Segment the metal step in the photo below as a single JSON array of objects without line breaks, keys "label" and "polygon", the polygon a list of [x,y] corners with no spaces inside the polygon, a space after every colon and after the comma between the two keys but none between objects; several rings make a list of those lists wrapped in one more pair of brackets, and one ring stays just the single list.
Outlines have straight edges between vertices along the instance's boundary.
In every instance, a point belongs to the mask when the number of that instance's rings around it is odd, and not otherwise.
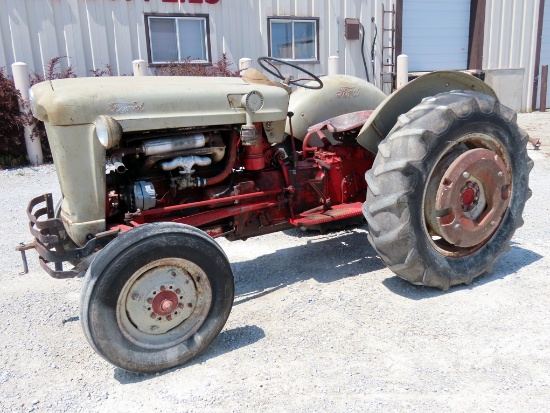
[{"label": "metal step", "polygon": [[307,227],[355,217],[362,216],[362,202],[354,202],[356,203],[342,204],[333,206],[328,211],[323,211],[323,207],[320,207],[307,211],[295,216],[295,218],[290,220],[290,223],[296,226],[303,226]]}]

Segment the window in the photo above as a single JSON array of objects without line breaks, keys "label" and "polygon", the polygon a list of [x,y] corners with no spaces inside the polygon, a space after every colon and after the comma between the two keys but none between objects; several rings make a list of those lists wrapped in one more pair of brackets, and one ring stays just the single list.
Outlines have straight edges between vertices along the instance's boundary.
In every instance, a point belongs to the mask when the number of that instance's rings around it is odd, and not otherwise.
[{"label": "window", "polygon": [[209,62],[210,58],[208,36],[208,16],[179,16],[175,15],[167,16],[147,15],[146,19],[148,38],[149,62],[155,64],[182,61],[188,59],[192,62]]},{"label": "window", "polygon": [[287,60],[318,60],[318,19],[309,19],[269,18],[269,55],[272,57]]}]

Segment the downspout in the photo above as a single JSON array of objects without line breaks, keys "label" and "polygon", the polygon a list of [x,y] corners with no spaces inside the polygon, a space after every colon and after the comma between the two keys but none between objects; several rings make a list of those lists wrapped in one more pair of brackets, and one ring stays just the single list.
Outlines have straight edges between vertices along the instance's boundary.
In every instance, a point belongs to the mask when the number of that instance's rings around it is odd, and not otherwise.
[{"label": "downspout", "polygon": [[398,56],[402,54],[402,38],[403,16],[403,0],[396,0],[396,9],[395,24],[396,24],[395,31],[395,56]]},{"label": "downspout", "polygon": [[533,93],[532,98],[531,109],[533,112],[536,108],[538,90],[539,76],[540,58],[542,38],[545,0],[540,0],[539,7],[539,13],[537,33],[537,39],[535,57],[534,79],[533,82]]},{"label": "downspout", "polygon": [[482,70],[483,60],[484,37],[484,33],[486,10],[486,0],[471,0],[470,17],[469,39],[468,58],[468,70]]}]

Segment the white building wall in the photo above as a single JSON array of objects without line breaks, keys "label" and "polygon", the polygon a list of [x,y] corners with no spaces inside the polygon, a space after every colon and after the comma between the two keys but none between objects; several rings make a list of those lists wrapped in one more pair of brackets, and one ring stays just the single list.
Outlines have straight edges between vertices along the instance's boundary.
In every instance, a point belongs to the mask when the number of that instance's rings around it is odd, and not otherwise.
[{"label": "white building wall", "polygon": [[[506,69],[524,69],[521,103],[521,110],[531,110],[532,102],[536,52],[536,41],[538,24],[539,0],[487,0],[485,19],[485,37],[483,55],[483,70]],[[503,81],[503,87],[506,87],[505,82],[506,72],[502,71]]]},{"label": "white building wall", "polygon": [[[375,64],[375,82],[379,83],[382,17],[382,4],[389,10],[396,0],[220,0],[215,4],[166,3],[160,0],[0,0],[0,66],[6,66],[9,72],[11,63],[22,60],[38,74],[44,75],[44,64],[55,57],[64,55],[63,68],[70,64],[79,76],[91,76],[91,70],[102,70],[109,63],[117,74],[130,74],[132,70],[132,60],[139,59],[148,60],[144,18],[144,13],[187,13],[208,14],[210,18],[210,37],[212,57],[215,61],[225,52],[236,68],[238,60],[243,57],[255,58],[268,55],[267,17],[272,16],[319,17],[320,63],[300,65],[316,74],[326,74],[328,57],[332,55],[339,56],[339,73],[365,77],[361,53],[361,40],[345,40],[344,35],[344,18],[359,18],[366,28],[365,53],[370,71],[370,46],[374,35],[370,17],[374,17],[379,28]],[[386,33],[385,42],[389,41]]]}]

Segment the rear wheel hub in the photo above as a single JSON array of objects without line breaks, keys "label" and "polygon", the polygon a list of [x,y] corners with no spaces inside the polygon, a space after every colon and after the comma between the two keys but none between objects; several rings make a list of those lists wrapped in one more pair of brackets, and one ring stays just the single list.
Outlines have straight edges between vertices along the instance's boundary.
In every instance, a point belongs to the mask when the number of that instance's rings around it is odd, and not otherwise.
[{"label": "rear wheel hub", "polygon": [[503,160],[491,150],[479,148],[466,151],[455,159],[445,172],[437,191],[435,207],[437,216],[435,229],[447,242],[460,247],[471,247],[486,242],[498,227],[509,203],[510,181],[510,175]]}]

